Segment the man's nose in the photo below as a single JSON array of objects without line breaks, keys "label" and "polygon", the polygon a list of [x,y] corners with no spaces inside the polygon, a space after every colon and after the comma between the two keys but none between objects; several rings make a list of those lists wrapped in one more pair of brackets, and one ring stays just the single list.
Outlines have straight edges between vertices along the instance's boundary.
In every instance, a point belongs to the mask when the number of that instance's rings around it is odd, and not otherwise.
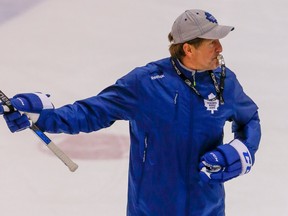
[{"label": "man's nose", "polygon": [[219,40],[217,40],[216,47],[216,52],[221,53],[223,51],[222,46]]}]

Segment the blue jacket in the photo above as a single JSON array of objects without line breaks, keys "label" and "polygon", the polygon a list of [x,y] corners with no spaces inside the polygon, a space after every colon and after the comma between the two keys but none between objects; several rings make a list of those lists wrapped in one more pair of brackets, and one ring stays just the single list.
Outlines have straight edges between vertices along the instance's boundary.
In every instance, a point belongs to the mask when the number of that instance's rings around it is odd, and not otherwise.
[{"label": "blue jacket", "polygon": [[[218,146],[223,144],[223,128],[226,121],[233,121],[232,129],[236,138],[240,139],[248,148],[253,158],[258,147],[261,135],[257,107],[253,101],[245,94],[234,73],[227,68],[226,73],[224,96],[225,104],[212,111],[205,106],[204,99],[195,94],[180,78],[176,73],[171,63],[169,57],[135,69],[117,81],[114,85],[110,86],[97,95],[54,110],[43,110],[36,124],[43,130],[53,133],[63,133],[76,134],[80,132],[91,132],[110,126],[117,120],[128,120],[130,127],[130,136],[131,140],[130,151],[128,198],[127,215],[132,216],[221,216],[225,215],[224,208],[224,202],[225,196],[223,184],[208,184],[200,181],[198,166],[200,157],[205,153],[214,149]],[[216,95],[214,85],[208,72],[195,73],[196,87],[203,97],[207,98],[212,93]],[[181,68],[181,70],[186,76],[191,78],[191,72]],[[218,80],[220,73],[220,68],[214,71]],[[177,61],[177,66],[181,67]]]}]

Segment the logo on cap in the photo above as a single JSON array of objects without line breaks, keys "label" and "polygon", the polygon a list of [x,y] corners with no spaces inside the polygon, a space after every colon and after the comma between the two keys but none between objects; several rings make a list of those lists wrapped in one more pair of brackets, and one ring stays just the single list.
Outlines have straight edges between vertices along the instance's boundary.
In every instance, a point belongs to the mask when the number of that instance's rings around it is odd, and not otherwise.
[{"label": "logo on cap", "polygon": [[207,12],[205,12],[206,18],[208,20],[213,23],[219,24],[218,23],[215,17],[209,13]]}]

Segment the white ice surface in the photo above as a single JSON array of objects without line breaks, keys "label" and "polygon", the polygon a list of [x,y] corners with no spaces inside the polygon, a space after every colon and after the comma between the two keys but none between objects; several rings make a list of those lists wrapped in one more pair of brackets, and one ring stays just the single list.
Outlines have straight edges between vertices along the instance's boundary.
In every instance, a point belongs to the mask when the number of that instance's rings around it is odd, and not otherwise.
[{"label": "white ice surface", "polygon": [[[286,171],[288,164],[288,142],[285,134],[288,128],[287,69],[288,32],[287,1],[281,0],[274,1],[262,0],[245,1],[241,0],[189,0],[137,0],[106,1],[92,0],[0,0],[0,69],[1,73],[0,88],[10,96],[20,92],[29,92],[40,91],[51,94],[51,98],[57,107],[95,94],[135,67],[168,56],[168,44],[167,35],[175,18],[186,9],[197,8],[209,11],[217,18],[219,23],[235,26],[235,31],[230,33],[222,42],[226,64],[236,73],[247,94],[251,96],[260,108],[263,135],[259,151],[256,156],[257,161],[251,173],[226,184],[226,211],[228,216],[288,216],[287,182],[288,178]],[[72,174],[56,157],[47,153],[41,143],[29,130],[14,134],[10,134],[3,120],[0,123],[0,215],[11,216],[25,215],[30,216],[121,216],[125,215],[127,187],[128,152],[117,159],[105,159],[72,157],[79,165],[79,169]],[[128,137],[128,123],[120,121],[108,129],[97,132],[109,138],[113,148],[117,147],[117,139],[112,139],[114,135]],[[67,137],[62,135],[49,135],[57,143]],[[227,126],[227,141],[231,138]]]}]

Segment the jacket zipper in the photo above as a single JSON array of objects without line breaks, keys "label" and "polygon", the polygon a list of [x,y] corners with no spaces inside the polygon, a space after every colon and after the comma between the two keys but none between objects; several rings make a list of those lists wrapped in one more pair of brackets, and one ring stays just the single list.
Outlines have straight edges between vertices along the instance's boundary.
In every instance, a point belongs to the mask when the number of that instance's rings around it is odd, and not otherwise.
[{"label": "jacket zipper", "polygon": [[148,147],[147,136],[145,136],[144,143],[145,147],[144,145],[143,159],[143,163],[145,163],[146,159],[147,149]]},{"label": "jacket zipper", "polygon": [[178,96],[178,91],[176,91],[174,99],[174,103],[176,106],[177,102]]}]

